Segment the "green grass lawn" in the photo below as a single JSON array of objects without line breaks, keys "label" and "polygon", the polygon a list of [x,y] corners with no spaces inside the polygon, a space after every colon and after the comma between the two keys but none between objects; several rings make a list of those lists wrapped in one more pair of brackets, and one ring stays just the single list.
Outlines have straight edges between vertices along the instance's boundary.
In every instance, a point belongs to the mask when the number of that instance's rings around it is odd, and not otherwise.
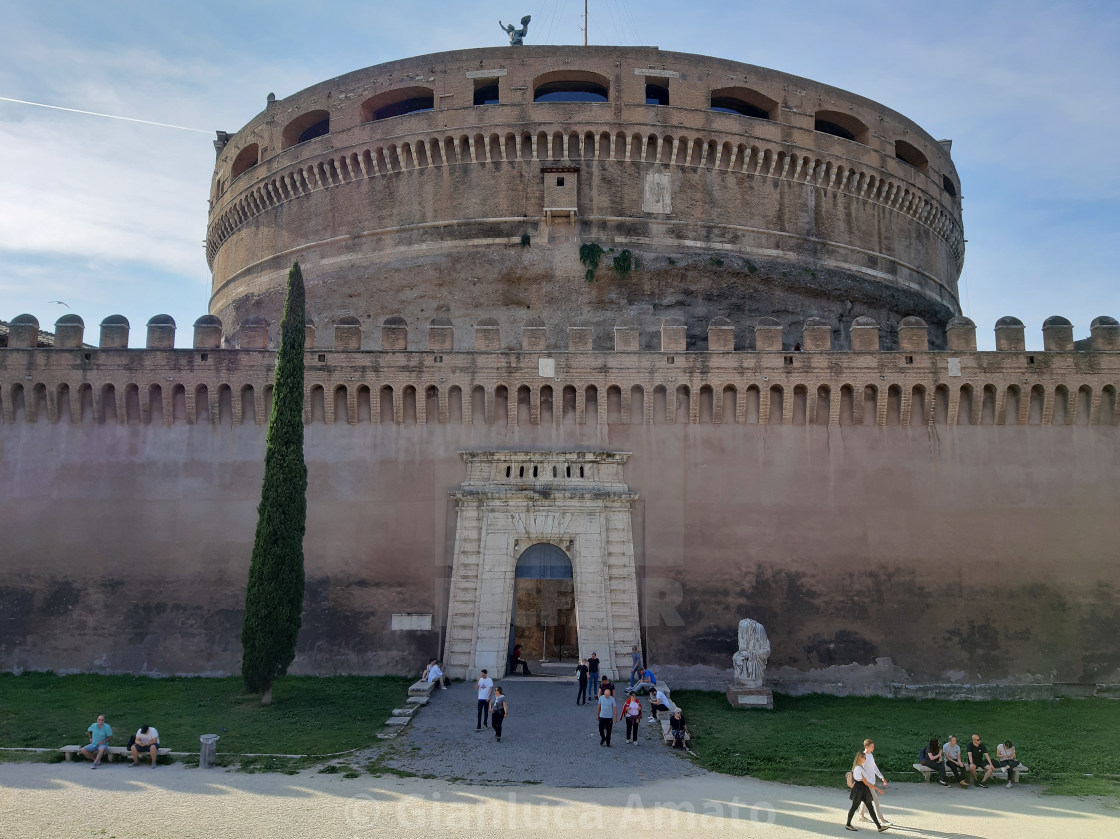
[{"label": "green grass lawn", "polygon": [[25,673],[20,675],[0,674],[0,746],[53,748],[87,742],[86,729],[102,712],[115,732],[111,744],[123,746],[143,723],[156,726],[162,745],[175,751],[198,752],[200,733],[219,733],[218,754],[252,753],[326,755],[377,744],[376,734],[394,709],[404,704],[412,679],[400,677],[284,677],[275,683],[272,706],[260,706],[258,695],[246,695],[241,678],[160,678],[86,675],[60,676],[43,673]]},{"label": "green grass lawn", "polygon": [[775,695],[773,711],[732,709],[723,693],[675,690],[672,699],[682,707],[693,735],[698,764],[714,771],[807,785],[840,785],[865,737],[875,739],[877,763],[889,781],[922,781],[913,767],[922,746],[934,735],[944,742],[951,733],[957,736],[963,752],[972,733],[979,733],[995,762],[996,743],[1011,739],[1022,762],[1030,768],[1028,783],[1044,785],[1052,793],[1120,796],[1120,702],[1104,699],[1021,702],[1002,701],[964,702],[819,696],[793,697]]}]

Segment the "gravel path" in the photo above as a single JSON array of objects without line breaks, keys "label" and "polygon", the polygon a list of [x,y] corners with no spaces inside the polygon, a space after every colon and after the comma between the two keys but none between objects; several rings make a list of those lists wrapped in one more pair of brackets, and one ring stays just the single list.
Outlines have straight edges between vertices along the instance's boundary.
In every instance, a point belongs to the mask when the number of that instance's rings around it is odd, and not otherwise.
[{"label": "gravel path", "polygon": [[624,723],[615,724],[610,749],[599,745],[596,705],[576,706],[577,687],[574,682],[511,676],[499,683],[506,692],[509,712],[499,744],[490,728],[476,733],[477,701],[473,683],[455,683],[445,691],[434,691],[429,705],[420,710],[405,732],[392,741],[387,765],[419,775],[483,784],[540,783],[555,787],[607,787],[628,786],[656,780],[708,775],[661,742],[660,726],[648,722],[648,699],[641,697],[645,712],[637,746],[626,744]]}]

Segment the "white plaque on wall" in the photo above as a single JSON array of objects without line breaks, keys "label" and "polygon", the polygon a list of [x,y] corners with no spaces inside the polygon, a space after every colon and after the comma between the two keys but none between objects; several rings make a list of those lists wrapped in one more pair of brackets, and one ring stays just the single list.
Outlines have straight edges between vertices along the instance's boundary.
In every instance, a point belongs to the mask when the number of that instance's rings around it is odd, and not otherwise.
[{"label": "white plaque on wall", "polygon": [[669,172],[650,171],[645,178],[643,201],[643,212],[661,214],[671,214],[671,176]]}]

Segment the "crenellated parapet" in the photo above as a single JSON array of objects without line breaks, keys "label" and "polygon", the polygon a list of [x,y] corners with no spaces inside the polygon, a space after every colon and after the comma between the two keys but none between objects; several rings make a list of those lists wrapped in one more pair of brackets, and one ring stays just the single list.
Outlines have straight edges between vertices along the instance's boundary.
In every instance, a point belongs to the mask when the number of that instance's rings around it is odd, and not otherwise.
[{"label": "crenellated parapet", "polygon": [[[624,318],[613,330],[614,350],[592,350],[591,328],[577,323],[568,328],[568,346],[548,347],[542,320],[526,321],[518,348],[505,350],[498,322],[483,317],[473,327],[473,350],[455,352],[452,319],[437,316],[417,335],[399,315],[383,320],[377,349],[364,348],[366,339],[355,318],[341,318],[333,327],[330,348],[322,346],[315,326],[307,326],[305,422],[334,424],[472,424],[518,426],[673,424],[909,426],[936,425],[1119,425],[1120,323],[1107,316],[1093,320],[1088,350],[1076,350],[1069,321],[1055,316],[1043,324],[1043,351],[1026,351],[1023,324],[1011,317],[996,323],[997,352],[976,352],[975,324],[963,317],[949,323],[949,350],[931,351],[926,323],[912,316],[898,324],[898,349],[881,350],[879,326],[867,317],[852,321],[849,351],[833,351],[831,326],[807,321],[799,342],[784,344],[780,324],[766,317],[753,324],[755,350],[735,349],[735,324],[722,316],[709,323],[706,351],[687,351],[686,325],[677,319],[665,318],[652,350],[642,350],[638,327]],[[264,424],[270,410],[275,353],[268,345],[269,324],[262,319],[241,324],[238,349],[218,347],[222,326],[213,315],[195,322],[193,349],[173,349],[175,323],[163,314],[148,321],[146,349],[128,349],[128,321],[117,315],[101,323],[99,348],[84,345],[82,319],[69,314],[56,323],[56,348],[34,349],[38,322],[27,315],[14,319],[8,349],[0,352],[0,415],[4,423]]]}]

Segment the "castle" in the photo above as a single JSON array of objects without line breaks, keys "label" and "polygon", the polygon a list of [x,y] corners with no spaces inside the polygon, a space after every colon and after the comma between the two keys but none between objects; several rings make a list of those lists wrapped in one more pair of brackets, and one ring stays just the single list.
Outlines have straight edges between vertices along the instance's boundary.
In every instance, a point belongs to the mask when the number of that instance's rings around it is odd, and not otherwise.
[{"label": "castle", "polygon": [[501,671],[514,642],[531,657],[565,661],[597,650],[608,673],[625,673],[632,644],[681,684],[717,684],[729,668],[739,619],[749,615],[767,626],[776,689],[945,695],[1091,693],[1120,680],[1114,517],[1119,505],[1120,323],[1100,316],[1083,343],[1060,316],[1042,324],[1042,351],[1028,351],[1024,324],[1009,316],[996,323],[996,351],[977,352],[976,326],[961,314],[956,285],[965,256],[959,185],[950,146],[885,106],[817,82],[735,62],[646,48],[502,47],[416,57],[361,70],[277,100],[234,135],[219,132],[206,248],[214,279],[209,313],[195,323],[192,349],[174,349],[175,322],[158,315],[147,324],[146,349],[129,349],[129,323],[110,316],[92,348],[77,315],[59,319],[52,348],[41,348],[35,318],[14,317],[0,360],[0,465],[6,478],[0,667],[167,673],[235,673],[285,273],[297,258],[307,280],[306,451],[309,472],[305,623],[293,673],[400,673],[439,653],[451,675]]}]

